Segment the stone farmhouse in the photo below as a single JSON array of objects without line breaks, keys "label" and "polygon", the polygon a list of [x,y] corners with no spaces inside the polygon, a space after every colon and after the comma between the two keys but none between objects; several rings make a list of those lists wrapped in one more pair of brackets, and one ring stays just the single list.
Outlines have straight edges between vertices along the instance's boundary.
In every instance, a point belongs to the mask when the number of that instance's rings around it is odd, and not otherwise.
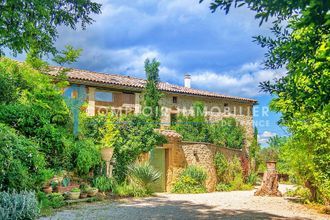
[{"label": "stone farmhouse", "polygon": [[[252,107],[256,104],[256,100],[240,97],[230,96],[202,90],[191,88],[191,79],[190,75],[185,75],[184,80],[184,86],[180,86],[161,81],[158,86],[161,92],[164,94],[160,102],[161,110],[161,127],[160,132],[164,134],[168,139],[168,143],[163,146],[159,146],[153,151],[153,155],[141,155],[141,160],[152,159],[150,163],[162,172],[162,177],[155,186],[156,191],[170,191],[172,183],[181,170],[186,166],[190,164],[199,164],[208,171],[207,187],[209,191],[214,191],[216,184],[216,172],[213,162],[214,154],[219,151],[223,153],[228,157],[236,156],[241,157],[247,157],[246,153],[253,136],[253,118]],[[86,90],[88,106],[86,110],[89,116],[93,116],[101,113],[105,113],[110,110],[118,114],[125,114],[129,113],[136,114],[142,113],[141,101],[143,97],[142,92],[146,83],[144,79],[114,74],[106,74],[77,69],[70,69],[67,73],[68,79],[71,85],[82,87]],[[174,122],[179,114],[188,115],[193,113],[193,104],[198,101],[204,103],[205,108],[204,111],[205,116],[211,123],[220,120],[225,117],[234,117],[246,130],[245,149],[241,150],[235,150],[213,145],[208,143],[183,142],[181,136],[174,131],[166,130]],[[59,68],[55,67],[49,74],[55,77],[58,73]],[[70,91],[70,87],[66,90],[73,96],[74,90]]]}]

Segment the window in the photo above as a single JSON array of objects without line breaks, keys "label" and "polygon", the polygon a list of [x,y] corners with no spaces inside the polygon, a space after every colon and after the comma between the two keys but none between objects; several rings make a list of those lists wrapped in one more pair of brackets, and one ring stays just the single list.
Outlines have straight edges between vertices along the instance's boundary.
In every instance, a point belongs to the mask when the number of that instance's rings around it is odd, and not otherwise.
[{"label": "window", "polygon": [[109,102],[113,102],[113,94],[112,92],[100,91],[96,91],[95,95],[95,99],[96,101]]},{"label": "window", "polygon": [[224,107],[228,107],[228,103],[224,103]]},{"label": "window", "polygon": [[173,99],[173,103],[177,103],[177,97],[174,96]]},{"label": "window", "polygon": [[171,126],[174,126],[176,124],[177,120],[177,114],[173,113],[171,113],[170,116],[170,122]]}]

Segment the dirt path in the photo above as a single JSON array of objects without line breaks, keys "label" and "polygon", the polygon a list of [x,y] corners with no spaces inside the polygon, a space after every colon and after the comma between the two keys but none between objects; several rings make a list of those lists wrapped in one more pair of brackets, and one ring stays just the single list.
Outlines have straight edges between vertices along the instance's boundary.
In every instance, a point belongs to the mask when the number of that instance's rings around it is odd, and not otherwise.
[{"label": "dirt path", "polygon": [[[318,214],[314,211],[310,210],[299,204],[294,203],[284,198],[264,197],[257,197],[253,196],[253,191],[235,191],[233,192],[219,192],[204,194],[187,194],[183,195],[179,194],[159,194],[155,197],[136,199],[122,200],[120,201],[94,204],[88,204],[59,212],[54,216],[41,219],[127,219],[131,220],[144,219],[236,219],[314,219],[330,219],[329,216]],[[281,185],[282,190],[285,189]]]}]

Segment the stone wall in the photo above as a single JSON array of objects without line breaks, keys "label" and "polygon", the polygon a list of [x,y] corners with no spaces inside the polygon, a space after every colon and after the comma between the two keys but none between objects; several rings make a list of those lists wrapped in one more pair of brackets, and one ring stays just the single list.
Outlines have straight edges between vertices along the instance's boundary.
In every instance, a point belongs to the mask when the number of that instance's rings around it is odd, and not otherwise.
[{"label": "stone wall", "polygon": [[214,165],[214,158],[217,152],[220,152],[224,154],[226,158],[231,159],[235,156],[241,157],[242,151],[238,150],[219,147],[213,144],[196,142],[177,142],[175,143],[167,144],[166,147],[169,151],[170,158],[167,173],[167,191],[171,191],[172,185],[176,180],[182,170],[186,167],[190,165],[196,165],[204,168],[207,173],[206,187],[209,192],[215,191],[215,189],[217,182],[216,169]]},{"label": "stone wall", "polygon": [[216,171],[213,161],[214,156],[216,152],[216,147],[212,145],[203,143],[182,143],[180,147],[182,148],[184,156],[186,160],[187,164],[186,163],[187,166],[192,165],[196,165],[202,167],[207,173],[206,186],[208,191],[214,191],[217,182]]}]

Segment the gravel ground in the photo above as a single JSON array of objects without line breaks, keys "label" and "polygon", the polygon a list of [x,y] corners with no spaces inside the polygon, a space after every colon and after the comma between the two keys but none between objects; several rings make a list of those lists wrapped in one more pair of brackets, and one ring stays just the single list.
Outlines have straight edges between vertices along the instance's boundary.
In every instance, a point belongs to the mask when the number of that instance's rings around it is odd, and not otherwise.
[{"label": "gravel ground", "polygon": [[[257,197],[253,196],[254,191],[234,191],[232,192],[219,192],[204,194],[169,194],[161,193],[154,197],[138,199],[125,199],[113,202],[106,202],[94,204],[87,204],[71,207],[71,209],[58,212],[53,216],[41,219],[106,219],[126,219],[130,220],[147,219],[203,219],[314,219],[330,219],[330,216],[318,214],[314,211],[306,208],[303,205],[292,202],[285,198],[269,197]],[[289,186],[281,185],[280,189],[283,193]]]}]

